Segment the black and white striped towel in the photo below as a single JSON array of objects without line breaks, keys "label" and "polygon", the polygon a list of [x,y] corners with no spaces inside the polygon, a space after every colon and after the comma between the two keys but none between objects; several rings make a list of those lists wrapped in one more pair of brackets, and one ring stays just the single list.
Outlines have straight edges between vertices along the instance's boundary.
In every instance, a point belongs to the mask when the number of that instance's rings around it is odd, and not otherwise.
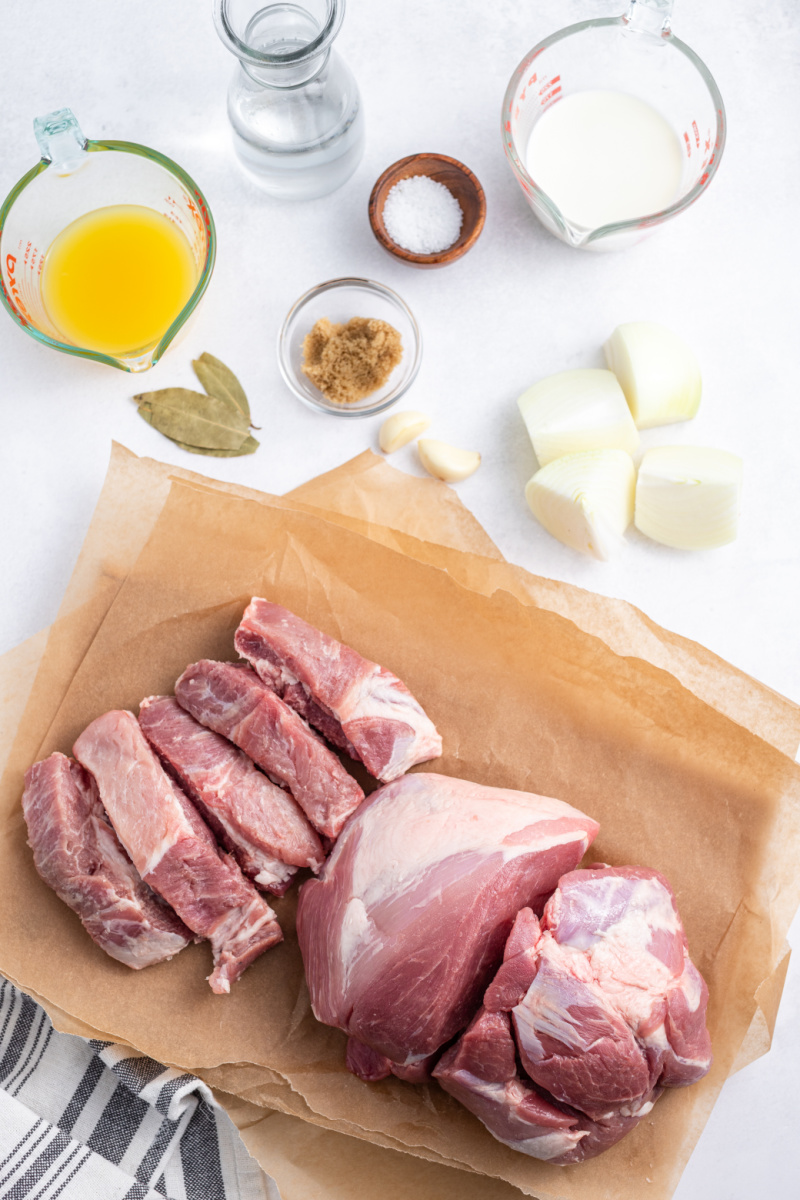
[{"label": "black and white striped towel", "polygon": [[127,1048],[103,1041],[90,1041],[57,1032],[40,1006],[4,979],[0,984],[0,1196],[6,1200],[195,1200],[281,1200],[276,1185],[250,1157],[229,1117],[214,1103],[208,1087],[194,1077],[163,1066]]}]

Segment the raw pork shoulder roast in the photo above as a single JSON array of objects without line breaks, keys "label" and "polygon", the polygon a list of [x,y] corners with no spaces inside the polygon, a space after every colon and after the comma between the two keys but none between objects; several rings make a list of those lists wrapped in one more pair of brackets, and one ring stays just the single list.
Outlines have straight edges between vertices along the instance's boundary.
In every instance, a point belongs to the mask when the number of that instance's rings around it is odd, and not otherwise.
[{"label": "raw pork shoulder roast", "polygon": [[[520,911],[506,946],[503,963],[484,996],[484,1008],[460,1040],[445,1053],[433,1072],[443,1087],[475,1113],[498,1139],[527,1154],[563,1165],[592,1157],[623,1137],[652,1107],[663,1088],[689,1085],[708,1073],[712,1060],[706,1023],[707,987],[689,958],[686,939],[671,888],[662,875],[644,868],[602,866],[566,874],[545,907],[541,925],[530,908]],[[518,1053],[524,1071],[521,1078],[516,1063]],[[573,1118],[565,1129],[564,1115]]]},{"label": "raw pork shoulder roast", "polygon": [[315,1016],[352,1036],[348,1065],[364,1078],[377,1079],[393,1073],[412,1080],[426,1077],[427,1060],[469,1022],[496,967],[515,916],[522,906],[540,907],[562,875],[574,869],[599,829],[595,821],[563,802],[528,793],[489,787],[432,773],[414,773],[382,787],[364,803],[346,825],[318,880],[309,880],[301,890],[298,911],[298,935]]}]

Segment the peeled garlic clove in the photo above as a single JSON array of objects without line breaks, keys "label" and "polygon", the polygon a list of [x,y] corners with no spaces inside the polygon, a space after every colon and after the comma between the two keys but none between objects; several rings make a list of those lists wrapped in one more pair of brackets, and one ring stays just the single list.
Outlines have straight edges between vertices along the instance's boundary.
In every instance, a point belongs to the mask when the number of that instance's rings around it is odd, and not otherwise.
[{"label": "peeled garlic clove", "polygon": [[431,424],[431,419],[419,411],[407,411],[396,413],[388,417],[381,426],[379,437],[379,444],[382,451],[389,454],[404,446],[424,432]]},{"label": "peeled garlic clove", "polygon": [[525,495],[532,512],[548,532],[566,545],[603,561],[609,559],[622,542],[624,533],[633,518],[636,473],[630,454],[618,449],[603,449],[569,454],[553,461],[537,471],[526,486]]},{"label": "peeled garlic clove", "polygon": [[593,449],[616,448],[632,454],[639,445],[639,436],[619,382],[611,371],[599,369],[579,369],[561,372],[542,380],[525,391],[517,401],[540,466],[544,466],[555,459],[570,453]]},{"label": "peeled garlic clove", "polygon": [[708,549],[724,545],[736,539],[738,526],[743,467],[741,458],[726,451],[693,446],[664,446],[651,449],[644,456],[639,470],[635,503],[635,525],[643,533],[662,544],[679,549]]},{"label": "peeled garlic clove", "polygon": [[606,361],[619,380],[637,428],[643,429],[693,418],[699,408],[702,386],[700,368],[695,354],[678,335],[661,325],[649,322],[634,322],[618,326],[604,345]]},{"label": "peeled garlic clove", "polygon": [[430,474],[446,482],[458,482],[472,475],[480,465],[481,457],[479,453],[460,449],[436,439],[420,439],[417,444],[421,463]]}]

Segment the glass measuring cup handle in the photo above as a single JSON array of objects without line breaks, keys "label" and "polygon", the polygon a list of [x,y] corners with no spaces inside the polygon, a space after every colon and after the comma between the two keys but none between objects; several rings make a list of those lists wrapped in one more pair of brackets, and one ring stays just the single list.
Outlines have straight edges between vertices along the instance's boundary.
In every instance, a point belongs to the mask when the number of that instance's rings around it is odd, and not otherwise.
[{"label": "glass measuring cup handle", "polygon": [[63,108],[34,119],[34,133],[41,151],[42,160],[56,170],[59,175],[70,174],[83,164],[88,156],[87,141],[71,109]]},{"label": "glass measuring cup handle", "polygon": [[671,31],[671,17],[674,0],[630,0],[629,8],[623,18],[629,30],[659,39],[669,35]]}]

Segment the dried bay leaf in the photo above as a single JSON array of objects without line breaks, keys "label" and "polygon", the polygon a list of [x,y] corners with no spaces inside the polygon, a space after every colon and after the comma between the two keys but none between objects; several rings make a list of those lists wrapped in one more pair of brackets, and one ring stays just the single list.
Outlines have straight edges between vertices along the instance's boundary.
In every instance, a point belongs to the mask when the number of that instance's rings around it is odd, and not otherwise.
[{"label": "dried bay leaf", "polygon": [[247,417],[237,406],[228,400],[181,388],[168,388],[134,397],[139,406],[139,415],[160,432],[175,441],[207,450],[239,450],[248,436],[249,424]]},{"label": "dried bay leaf", "polygon": [[240,410],[250,424],[250,411],[248,399],[240,382],[233,372],[223,363],[212,355],[204,352],[198,359],[192,361],[192,367],[200,383],[209,395],[231,403]]},{"label": "dried bay leaf", "polygon": [[249,435],[238,449],[211,449],[188,444],[172,439],[181,448],[191,453],[217,457],[236,457],[254,453],[260,444],[258,440]]}]

